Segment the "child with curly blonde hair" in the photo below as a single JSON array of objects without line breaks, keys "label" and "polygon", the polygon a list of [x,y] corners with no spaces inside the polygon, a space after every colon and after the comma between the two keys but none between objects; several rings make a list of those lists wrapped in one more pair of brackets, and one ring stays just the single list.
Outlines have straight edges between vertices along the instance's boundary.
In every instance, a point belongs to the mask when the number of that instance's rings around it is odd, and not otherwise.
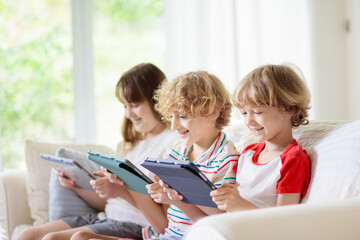
[{"label": "child with curly blonde hair", "polygon": [[291,67],[284,65],[264,65],[250,72],[238,85],[233,94],[234,105],[239,108],[244,118],[245,125],[249,128],[258,143],[247,146],[242,152],[238,163],[236,184],[224,184],[219,188],[211,192],[214,201],[220,209],[228,211],[236,211],[293,204],[298,204],[307,191],[310,179],[310,169],[309,156],[302,148],[293,137],[292,132],[293,127],[308,124],[308,114],[310,98],[310,93],[305,83]]},{"label": "child with curly blonde hair", "polygon": [[[214,75],[204,71],[189,72],[176,78],[173,81],[165,83],[156,92],[154,97],[158,103],[154,107],[167,119],[171,121],[171,128],[179,134],[181,143],[177,146],[169,153],[169,157],[176,160],[190,161],[197,165],[200,170],[205,174],[208,179],[218,186],[224,183],[235,183],[236,167],[239,155],[232,142],[227,139],[226,135],[222,130],[223,127],[229,124],[232,105],[231,104],[229,95],[221,81]],[[160,180],[159,183],[155,183],[147,186],[152,199],[159,205],[166,206],[167,213],[166,219],[167,225],[164,231],[153,231],[160,228],[148,218],[152,226],[143,229],[143,239],[155,238],[166,239],[181,239],[187,228],[194,222],[203,217],[221,212],[219,209],[188,204],[181,201],[182,196],[172,199],[168,193],[176,194],[176,191],[170,188]],[[166,216],[160,213],[156,216]],[[145,216],[150,215],[142,211]]]}]

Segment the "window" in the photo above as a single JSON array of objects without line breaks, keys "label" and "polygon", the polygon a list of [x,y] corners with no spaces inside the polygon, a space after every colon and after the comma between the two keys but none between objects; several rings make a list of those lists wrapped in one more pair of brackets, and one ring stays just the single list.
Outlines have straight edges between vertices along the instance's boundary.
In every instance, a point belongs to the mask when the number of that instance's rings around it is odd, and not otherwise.
[{"label": "window", "polygon": [[1,148],[2,164],[4,169],[19,167],[24,164],[24,140],[28,138],[41,141],[72,141],[74,137],[74,129],[72,69],[71,40],[71,16],[70,1],[59,0],[27,1],[14,0],[10,1],[1,1],[0,6],[0,21],[2,25],[0,32],[1,37],[0,42],[0,86]]},{"label": "window", "polygon": [[[30,139],[47,142],[73,142],[77,139],[79,123],[75,124],[75,110],[77,115],[82,115],[81,110],[74,109],[73,56],[76,46],[72,46],[72,3],[91,5],[91,1],[87,2],[82,2],[67,0],[47,0],[37,1],[33,0],[25,1],[14,0],[0,2],[0,20],[2,24],[0,35],[6,37],[0,39],[0,104],[0,170],[24,166],[24,159],[25,139]],[[136,1],[113,0],[109,1],[92,1],[93,42],[86,43],[93,44],[95,91],[95,108],[96,128],[88,131],[96,131],[96,143],[106,145],[113,149],[121,138],[120,131],[120,126],[123,116],[123,108],[115,97],[114,88],[121,74],[136,64],[143,62],[152,62],[164,70],[165,52],[165,35],[163,27],[163,0],[150,0]],[[93,99],[81,99],[83,104]],[[79,82],[84,88],[87,80]],[[77,11],[86,11],[80,7]],[[85,98],[90,95],[80,95]],[[80,134],[84,133],[83,129]]]},{"label": "window", "polygon": [[108,146],[114,149],[121,138],[120,127],[124,115],[123,107],[119,101],[115,98],[115,86],[122,73],[137,64],[144,62],[151,62],[155,64],[164,71],[165,59],[165,34],[163,20],[163,0],[143,0],[141,1],[94,1],[93,22],[94,66],[95,96],[97,142]]}]

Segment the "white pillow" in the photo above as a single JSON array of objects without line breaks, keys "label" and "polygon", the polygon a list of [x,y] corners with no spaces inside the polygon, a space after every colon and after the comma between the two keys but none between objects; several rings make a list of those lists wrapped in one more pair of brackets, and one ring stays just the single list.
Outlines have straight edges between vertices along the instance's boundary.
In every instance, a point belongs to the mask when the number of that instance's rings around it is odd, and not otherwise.
[{"label": "white pillow", "polygon": [[26,140],[26,164],[28,172],[26,185],[28,197],[28,202],[32,219],[34,219],[34,226],[48,222],[48,209],[49,197],[48,192],[50,175],[52,167],[62,167],[63,165],[56,163],[46,161],[40,157],[40,153],[44,153],[54,155],[57,149],[62,146],[86,153],[90,149],[109,154],[114,154],[113,150],[105,146],[89,144],[60,144],[34,141],[32,140]]},{"label": "white pillow", "polygon": [[309,189],[302,202],[305,203],[338,200],[360,196],[360,121],[350,122],[336,128],[314,144],[310,150],[311,168],[311,179]]},{"label": "white pillow", "polygon": [[[53,169],[50,177],[49,188],[49,221],[53,221],[64,217],[73,216],[77,216],[82,215],[88,213],[96,213],[97,211],[90,206],[79,196],[75,192],[60,185],[58,178],[54,173],[54,169]],[[87,154],[82,153],[74,150],[68,149],[62,147],[57,150],[56,154],[57,156],[72,159],[77,161],[86,169],[90,172],[96,171],[100,170],[100,166],[93,162],[88,159]],[[74,166],[68,166],[63,168],[68,175],[76,178],[77,185],[82,188],[87,190],[94,191],[89,183],[90,178],[78,168]]]}]

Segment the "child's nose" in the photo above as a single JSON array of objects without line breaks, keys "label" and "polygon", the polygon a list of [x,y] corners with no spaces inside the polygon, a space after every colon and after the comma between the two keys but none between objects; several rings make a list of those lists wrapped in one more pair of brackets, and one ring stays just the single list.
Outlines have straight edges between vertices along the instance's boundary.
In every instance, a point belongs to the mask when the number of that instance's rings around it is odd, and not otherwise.
[{"label": "child's nose", "polygon": [[171,124],[171,128],[172,130],[176,130],[178,128],[179,124],[178,123],[178,119],[176,117],[172,117]]},{"label": "child's nose", "polygon": [[125,117],[129,119],[131,117],[132,113],[131,109],[130,108],[126,108],[125,113]]},{"label": "child's nose", "polygon": [[245,118],[245,124],[249,124],[253,121],[253,117],[252,114],[247,114]]}]

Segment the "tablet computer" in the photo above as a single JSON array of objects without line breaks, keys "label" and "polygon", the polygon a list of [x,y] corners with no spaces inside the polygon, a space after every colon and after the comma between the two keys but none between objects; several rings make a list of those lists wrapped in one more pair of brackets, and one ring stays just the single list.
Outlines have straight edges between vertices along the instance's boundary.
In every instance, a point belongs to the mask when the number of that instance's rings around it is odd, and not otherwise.
[{"label": "tablet computer", "polygon": [[152,158],[147,158],[142,165],[144,167],[148,169],[157,175],[167,184],[172,188],[179,192],[183,197],[183,202],[204,206],[211,207],[218,207],[212,200],[210,193],[211,191],[216,189],[215,185],[200,171],[196,165],[189,161],[173,160],[156,159]]},{"label": "tablet computer", "polygon": [[90,178],[94,180],[96,180],[96,177],[92,174],[79,163],[78,161],[71,159],[55,156],[50,155],[42,153],[41,152],[40,157],[46,160],[62,164],[71,166],[75,166],[78,168]]},{"label": "tablet computer", "polygon": [[149,195],[145,186],[149,184],[153,183],[153,181],[133,164],[129,160],[91,150],[88,150],[88,158],[98,164],[104,167],[108,170],[116,175],[120,179],[123,181],[125,186],[130,190]]}]

